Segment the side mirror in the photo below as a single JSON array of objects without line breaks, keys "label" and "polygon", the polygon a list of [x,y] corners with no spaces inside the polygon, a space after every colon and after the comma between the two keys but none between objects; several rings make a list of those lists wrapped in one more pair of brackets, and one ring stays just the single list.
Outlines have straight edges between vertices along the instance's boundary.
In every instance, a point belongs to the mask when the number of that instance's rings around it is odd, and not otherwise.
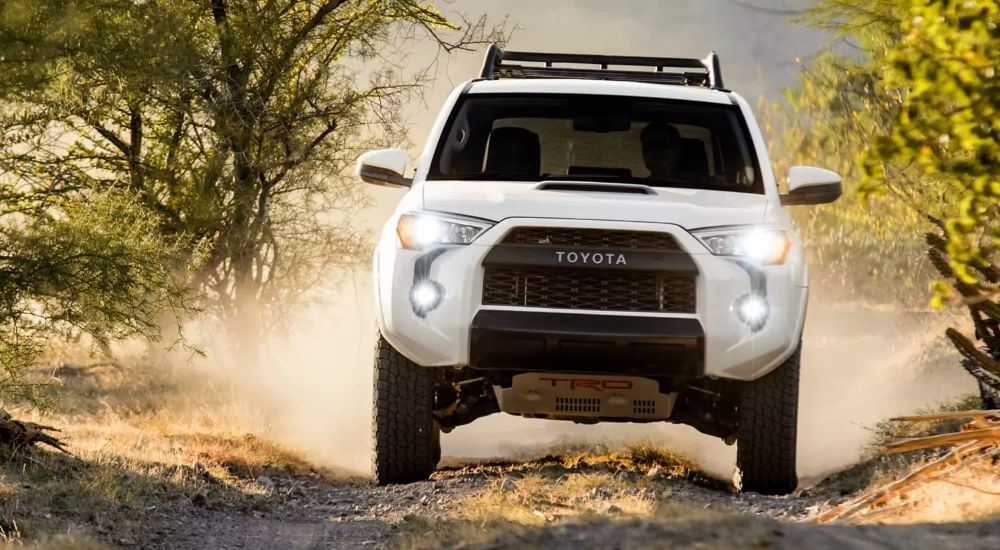
[{"label": "side mirror", "polygon": [[412,179],[403,176],[408,160],[408,154],[403,149],[384,149],[366,152],[358,158],[356,166],[356,174],[364,181],[371,184],[382,186],[396,186],[409,187],[412,183]]},{"label": "side mirror", "polygon": [[842,194],[843,190],[840,176],[835,172],[820,168],[804,166],[794,166],[789,169],[788,184],[788,193],[781,196],[781,205],[814,205],[830,203],[836,201]]}]

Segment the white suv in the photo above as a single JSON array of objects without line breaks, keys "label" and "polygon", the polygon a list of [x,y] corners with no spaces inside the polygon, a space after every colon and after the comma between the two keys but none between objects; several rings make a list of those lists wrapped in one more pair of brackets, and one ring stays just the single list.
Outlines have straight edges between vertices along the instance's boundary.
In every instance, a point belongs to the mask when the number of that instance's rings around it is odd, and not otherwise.
[{"label": "white suv", "polygon": [[494,45],[488,51],[481,76],[458,87],[446,101],[412,178],[404,177],[408,154],[401,150],[372,151],[358,159],[357,174],[368,183],[411,187],[383,231],[373,259],[379,332],[374,381],[374,475],[380,484],[427,479],[440,459],[440,433],[496,412],[581,423],[675,421],[736,444],[742,489],[781,495],[794,490],[800,342],[807,305],[808,276],[801,245],[783,205],[830,203],[842,194],[839,175],[819,168],[795,167],[790,170],[787,195],[780,195],[760,130],[745,99],[723,87],[717,55],[702,60],[511,52]]}]

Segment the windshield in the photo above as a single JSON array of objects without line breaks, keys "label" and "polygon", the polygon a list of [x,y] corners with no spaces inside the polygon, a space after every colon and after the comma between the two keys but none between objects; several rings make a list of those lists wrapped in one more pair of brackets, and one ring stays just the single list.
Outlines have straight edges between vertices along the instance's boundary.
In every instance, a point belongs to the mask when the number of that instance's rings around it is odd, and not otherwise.
[{"label": "windshield", "polygon": [[460,99],[443,133],[427,179],[536,181],[559,180],[635,183],[658,187],[674,187],[764,193],[760,175],[747,130],[736,106],[616,96],[525,94],[469,94]]}]

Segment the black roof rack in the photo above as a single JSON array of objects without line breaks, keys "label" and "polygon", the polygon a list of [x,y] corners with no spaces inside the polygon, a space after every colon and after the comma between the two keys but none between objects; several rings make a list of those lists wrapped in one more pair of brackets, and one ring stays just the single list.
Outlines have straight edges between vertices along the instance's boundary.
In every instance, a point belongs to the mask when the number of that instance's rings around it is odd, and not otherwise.
[{"label": "black roof rack", "polygon": [[[705,59],[571,54],[506,51],[494,42],[488,49],[480,75],[480,79],[523,78],[572,78],[629,81],[706,87],[718,90],[724,90],[719,57],[713,50]],[[609,66],[654,67],[656,71],[609,69]],[[601,68],[556,67],[552,64],[596,65]],[[522,65],[511,62],[522,62],[537,63],[542,65]],[[684,69],[694,69],[693,73]]]}]

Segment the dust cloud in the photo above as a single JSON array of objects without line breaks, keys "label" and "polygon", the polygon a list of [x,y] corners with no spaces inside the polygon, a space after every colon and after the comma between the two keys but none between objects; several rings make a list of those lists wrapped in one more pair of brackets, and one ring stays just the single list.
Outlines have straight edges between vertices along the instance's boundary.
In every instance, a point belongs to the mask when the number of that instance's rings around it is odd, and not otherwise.
[{"label": "dust cloud", "polygon": [[[971,378],[964,374],[943,336],[944,326],[955,319],[943,313],[905,311],[847,303],[830,303],[822,291],[813,294],[804,342],[799,431],[799,470],[804,482],[855,463],[873,439],[872,427],[885,418],[950,403],[976,390]],[[262,421],[259,434],[302,450],[315,462],[354,474],[367,475],[370,458],[371,387],[375,320],[368,274],[359,274],[323,301],[303,310],[287,335],[265,342],[265,363],[257,374],[234,366],[222,370],[240,398],[251,404]],[[728,480],[735,462],[735,448],[687,427],[662,423],[581,425],[496,414],[442,435],[443,456],[460,459],[512,458],[544,454],[553,447],[565,445],[653,443],[686,455],[709,474]]]},{"label": "dust cloud", "polygon": [[184,369],[190,379],[210,388],[214,402],[221,402],[223,411],[239,411],[234,418],[225,419],[232,429],[249,432],[301,451],[315,463],[347,475],[369,476],[373,351],[376,326],[368,271],[337,278],[347,280],[318,293],[311,302],[286,319],[282,327],[260,342],[261,363],[254,368],[239,364],[224,331],[203,327],[189,327],[185,332],[190,344],[202,350],[205,356],[174,367]]}]

